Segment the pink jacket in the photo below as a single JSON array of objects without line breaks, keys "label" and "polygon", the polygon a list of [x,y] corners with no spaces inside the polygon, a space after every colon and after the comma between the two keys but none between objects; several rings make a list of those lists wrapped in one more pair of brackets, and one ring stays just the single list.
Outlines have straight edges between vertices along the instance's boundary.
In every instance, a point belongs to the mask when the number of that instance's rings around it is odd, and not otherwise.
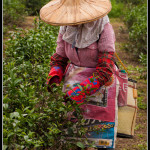
[{"label": "pink jacket", "polygon": [[57,41],[57,44],[56,53],[63,57],[68,58],[74,64],[78,66],[87,67],[93,67],[95,68],[98,62],[98,53],[101,52],[115,52],[115,36],[114,31],[111,24],[109,23],[107,23],[104,28],[103,33],[102,31],[100,39],[98,42],[94,42],[94,43],[85,48],[78,49],[78,55],[75,48],[72,48],[72,45],[66,42],[62,39],[62,35],[59,33]]}]

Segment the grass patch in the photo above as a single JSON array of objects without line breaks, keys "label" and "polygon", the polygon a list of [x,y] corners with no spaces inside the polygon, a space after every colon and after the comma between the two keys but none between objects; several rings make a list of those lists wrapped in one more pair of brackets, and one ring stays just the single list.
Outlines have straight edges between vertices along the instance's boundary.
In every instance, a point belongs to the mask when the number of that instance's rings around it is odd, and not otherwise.
[{"label": "grass patch", "polygon": [[125,6],[122,2],[116,2],[116,0],[111,0],[112,8],[111,12],[107,15],[111,18],[117,18],[122,16],[123,14],[123,10]]},{"label": "grass patch", "polygon": [[142,97],[138,97],[137,100],[138,104],[138,108],[141,109],[146,110],[147,108],[147,104],[144,102],[143,101],[144,97],[140,96]]}]

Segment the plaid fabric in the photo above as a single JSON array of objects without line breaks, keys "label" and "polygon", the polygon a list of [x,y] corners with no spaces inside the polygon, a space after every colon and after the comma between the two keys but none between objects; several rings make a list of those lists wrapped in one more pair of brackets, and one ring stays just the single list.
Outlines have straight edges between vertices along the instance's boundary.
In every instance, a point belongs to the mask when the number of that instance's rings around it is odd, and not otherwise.
[{"label": "plaid fabric", "polygon": [[67,58],[65,58],[61,56],[56,53],[54,53],[51,57],[50,65],[51,67],[58,66],[62,69],[63,73],[64,72],[66,67],[68,63],[67,63],[69,59]]},{"label": "plaid fabric", "polygon": [[51,57],[50,65],[51,67],[50,71],[48,75],[47,82],[48,85],[49,83],[52,78],[52,77],[57,76],[59,77],[59,81],[61,82],[65,69],[67,65],[68,59],[68,58],[61,57],[61,56],[56,53],[54,53]]},{"label": "plaid fabric", "polygon": [[100,52],[99,54],[98,65],[96,67],[96,72],[93,73],[93,76],[100,82],[101,86],[108,82],[110,79],[113,73],[113,69],[115,60],[114,57],[114,53],[112,52]]}]

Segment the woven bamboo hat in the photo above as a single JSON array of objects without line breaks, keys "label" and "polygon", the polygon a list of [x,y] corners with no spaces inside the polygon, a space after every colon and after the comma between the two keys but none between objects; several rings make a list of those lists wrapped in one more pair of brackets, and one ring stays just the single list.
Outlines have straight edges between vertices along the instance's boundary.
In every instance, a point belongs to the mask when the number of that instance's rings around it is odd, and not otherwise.
[{"label": "woven bamboo hat", "polygon": [[109,0],[53,0],[41,8],[40,13],[40,19],[49,24],[58,26],[71,25],[75,25],[89,22],[94,21],[98,19],[103,17],[109,13],[111,9],[111,4]]}]

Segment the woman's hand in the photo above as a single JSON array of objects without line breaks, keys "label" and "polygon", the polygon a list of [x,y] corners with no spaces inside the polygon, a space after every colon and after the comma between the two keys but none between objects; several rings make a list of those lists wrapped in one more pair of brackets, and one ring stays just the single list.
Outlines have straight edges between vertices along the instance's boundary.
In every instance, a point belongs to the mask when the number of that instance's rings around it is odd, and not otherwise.
[{"label": "woman's hand", "polygon": [[[60,84],[59,77],[57,76],[55,76],[50,79],[50,80],[47,88],[48,92],[52,92],[52,88],[56,87],[55,86],[59,86]],[[55,82],[55,85],[54,84]]]}]

